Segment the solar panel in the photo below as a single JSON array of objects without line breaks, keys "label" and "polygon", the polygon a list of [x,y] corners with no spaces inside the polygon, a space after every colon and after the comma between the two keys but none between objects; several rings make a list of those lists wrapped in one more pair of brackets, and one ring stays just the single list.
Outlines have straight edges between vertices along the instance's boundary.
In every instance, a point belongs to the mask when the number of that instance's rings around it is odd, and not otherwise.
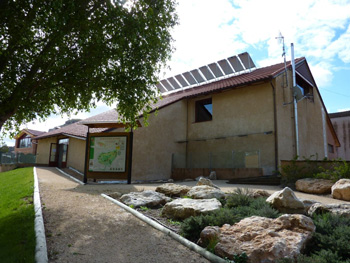
[{"label": "solar panel", "polygon": [[159,90],[163,93],[168,91],[163,87],[161,83],[157,83],[159,84],[156,84],[156,86],[158,89]]},{"label": "solar panel", "polygon": [[200,74],[198,69],[197,69],[190,71],[190,72],[195,79],[196,79],[197,83],[200,83],[205,81],[201,75]]},{"label": "solar panel", "polygon": [[233,56],[229,58],[228,59],[228,60],[235,71],[236,72],[243,71],[244,69],[242,65],[237,56]]},{"label": "solar panel", "polygon": [[218,61],[218,63],[225,74],[226,75],[228,75],[234,73],[231,67],[227,61],[228,60],[225,59]]},{"label": "solar panel", "polygon": [[245,52],[238,55],[232,56],[226,59],[223,59],[217,62],[212,63],[187,72],[182,73],[170,78],[162,80],[156,86],[162,93],[166,92],[170,92],[181,88],[185,88],[191,86],[195,86],[207,81],[215,80],[224,76],[227,76],[241,72],[245,72],[246,70],[254,68],[255,64],[248,53]]},{"label": "solar panel", "polygon": [[203,66],[199,68],[200,72],[203,74],[207,81],[208,81],[215,78],[215,77],[212,73],[207,66]]},{"label": "solar panel", "polygon": [[182,86],[183,87],[185,87],[189,85],[181,74],[177,75],[175,77]]},{"label": "solar panel", "polygon": [[198,83],[196,81],[190,73],[191,72],[186,72],[182,74],[188,82],[190,85],[193,85]]},{"label": "solar panel", "polygon": [[218,65],[216,64],[218,63],[212,63],[208,65],[208,66],[215,76],[216,77],[218,78],[219,77],[223,76],[223,74],[220,69]]},{"label": "solar panel", "polygon": [[173,77],[171,77],[167,79],[174,88],[175,89],[180,89],[181,88],[177,82]]},{"label": "solar panel", "polygon": [[162,80],[161,83],[165,88],[169,91],[173,90],[173,88],[166,79],[164,80]]},{"label": "solar panel", "polygon": [[247,52],[243,53],[238,55],[244,65],[246,69],[250,69],[254,67],[255,67],[254,63],[251,58]]}]

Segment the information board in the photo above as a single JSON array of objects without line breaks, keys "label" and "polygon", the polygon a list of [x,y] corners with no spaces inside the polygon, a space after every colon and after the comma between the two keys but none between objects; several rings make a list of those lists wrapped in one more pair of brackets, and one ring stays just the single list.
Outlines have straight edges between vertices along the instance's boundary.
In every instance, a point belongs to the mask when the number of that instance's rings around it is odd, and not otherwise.
[{"label": "information board", "polygon": [[118,136],[108,137],[90,136],[89,163],[89,172],[126,172],[127,144],[127,136]]}]

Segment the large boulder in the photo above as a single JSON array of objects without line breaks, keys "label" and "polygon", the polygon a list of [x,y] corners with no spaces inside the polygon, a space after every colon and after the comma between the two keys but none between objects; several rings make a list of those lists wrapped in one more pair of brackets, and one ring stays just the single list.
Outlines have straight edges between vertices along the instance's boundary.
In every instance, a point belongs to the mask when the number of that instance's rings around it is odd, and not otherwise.
[{"label": "large boulder", "polygon": [[295,184],[297,190],[305,193],[316,194],[329,194],[331,193],[331,189],[334,183],[330,180],[321,179],[309,178],[305,178],[303,179],[297,180]]},{"label": "large boulder", "polygon": [[263,190],[253,190],[253,191],[248,193],[248,195],[256,199],[256,198],[269,197],[270,195],[267,191]]},{"label": "large boulder", "polygon": [[191,216],[197,216],[201,214],[206,214],[217,210],[222,207],[221,203],[215,198],[211,199],[193,199],[185,198],[183,199],[177,199],[170,202],[165,205],[162,210],[162,215],[172,219],[181,220],[185,219]]},{"label": "large boulder", "polygon": [[215,187],[213,188],[218,188],[219,190],[219,187],[214,184],[213,184],[211,180],[203,177],[200,177],[196,185],[197,186],[205,185],[208,186]]},{"label": "large boulder", "polygon": [[174,196],[183,196],[187,194],[187,193],[191,188],[191,187],[183,185],[180,185],[172,183],[167,183],[157,187],[154,191],[159,192],[171,197]]},{"label": "large boulder", "polygon": [[315,229],[312,219],[306,216],[294,214],[294,215],[285,214],[276,219],[267,218],[254,216],[249,218],[245,218],[238,223],[232,226],[227,224],[220,228],[215,226],[208,226],[201,232],[199,244],[205,247],[214,240],[218,241],[214,249],[215,253],[221,257],[230,259],[234,259],[234,255],[245,252],[249,258],[248,262],[253,263],[273,263],[282,258],[290,258],[295,260],[305,247],[306,244],[312,236]]},{"label": "large boulder", "polygon": [[321,214],[327,212],[337,215],[345,216],[350,218],[350,204],[326,204],[316,203],[312,205],[308,211],[309,216],[313,216],[315,214]]},{"label": "large boulder", "polygon": [[151,190],[145,190],[147,191],[139,192],[132,192],[128,194],[125,194],[120,197],[121,202],[125,203],[126,205],[135,207],[136,208],[141,206],[152,207],[157,207],[166,204],[166,203],[171,201],[171,198],[168,197],[161,193]]},{"label": "large boulder", "polygon": [[223,198],[225,197],[225,193],[219,189],[206,185],[201,185],[199,186],[194,186],[187,194],[190,198],[197,199],[209,199],[214,198],[218,199]]},{"label": "large boulder", "polygon": [[333,198],[348,201],[350,201],[350,179],[339,179],[332,187],[332,196]]},{"label": "large boulder", "polygon": [[304,213],[304,209],[305,209],[303,202],[297,198],[293,191],[288,187],[285,187],[283,190],[275,192],[269,197],[268,197],[266,201],[279,211],[283,213]]}]

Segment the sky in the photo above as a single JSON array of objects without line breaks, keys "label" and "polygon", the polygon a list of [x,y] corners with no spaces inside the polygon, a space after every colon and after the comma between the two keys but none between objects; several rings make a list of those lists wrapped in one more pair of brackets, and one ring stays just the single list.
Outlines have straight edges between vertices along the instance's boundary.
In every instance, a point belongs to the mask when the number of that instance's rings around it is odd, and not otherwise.
[{"label": "sky", "polygon": [[[177,11],[179,18],[179,24],[172,32],[175,50],[168,64],[170,69],[165,69],[160,78],[169,77],[238,54],[245,52],[249,53],[257,67],[262,67],[283,62],[283,44],[275,37],[284,36],[287,61],[291,58],[290,45],[294,42],[295,57],[305,57],[309,65],[324,102],[329,113],[350,110],[350,0],[239,0],[178,0]],[[44,123],[34,121],[23,126],[25,128],[46,131],[50,128],[63,124],[70,117],[58,115],[53,115]],[[98,108],[90,110],[90,113],[84,112],[72,117],[83,119],[111,109],[102,103],[98,103]],[[6,140],[7,145],[13,145],[14,141]]]}]

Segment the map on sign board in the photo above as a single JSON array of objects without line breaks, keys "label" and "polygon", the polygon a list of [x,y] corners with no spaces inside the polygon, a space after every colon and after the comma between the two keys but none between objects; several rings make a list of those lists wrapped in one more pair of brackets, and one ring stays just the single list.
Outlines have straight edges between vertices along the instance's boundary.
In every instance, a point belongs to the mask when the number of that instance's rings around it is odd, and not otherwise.
[{"label": "map on sign board", "polygon": [[117,136],[115,137],[91,137],[90,142],[89,170],[89,171],[94,172],[126,172],[126,152],[127,136]]}]

